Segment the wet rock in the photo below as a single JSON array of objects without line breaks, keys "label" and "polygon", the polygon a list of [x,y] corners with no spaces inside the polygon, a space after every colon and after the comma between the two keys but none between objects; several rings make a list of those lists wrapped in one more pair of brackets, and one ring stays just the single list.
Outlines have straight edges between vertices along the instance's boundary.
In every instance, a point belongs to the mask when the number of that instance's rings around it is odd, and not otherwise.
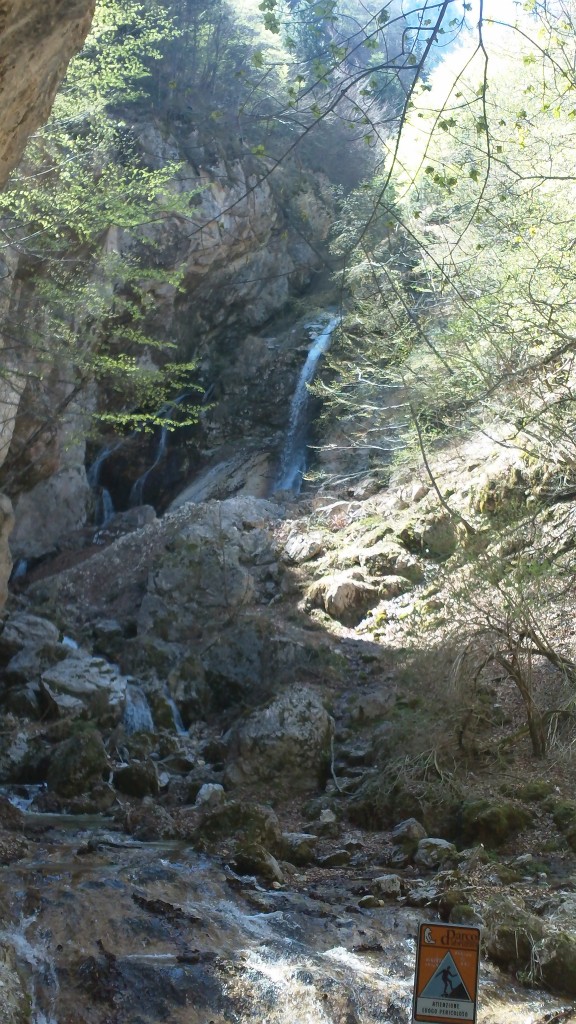
[{"label": "wet rock", "polygon": [[48,788],[61,797],[77,797],[102,780],[103,774],[109,772],[109,760],[100,733],[95,730],[86,730],[58,744],[51,756],[47,776]]},{"label": "wet rock", "polygon": [[157,840],[179,838],[180,834],[177,824],[172,816],[165,808],[161,807],[147,799],[140,806],[128,808],[124,816],[124,827],[134,838],[147,842]]},{"label": "wet rock", "polygon": [[527,969],[531,963],[535,944],[544,937],[545,925],[537,916],[527,911],[518,898],[514,899],[502,893],[487,906],[484,916],[486,926],[485,937],[486,948],[490,957],[503,966],[513,965],[521,969]]},{"label": "wet rock", "polygon": [[4,702],[7,710],[20,717],[36,720],[43,714],[43,709],[40,697],[40,688],[32,684],[19,686],[10,689]]},{"label": "wet rock", "polygon": [[433,870],[449,862],[454,862],[457,858],[457,851],[455,845],[445,840],[437,838],[424,838],[419,841],[417,850],[414,855],[414,862],[418,867],[430,870]]},{"label": "wet rock", "polygon": [[157,769],[155,763],[149,759],[144,761],[133,761],[129,764],[119,768],[114,772],[113,781],[116,788],[124,794],[140,798],[151,795],[157,795],[160,790]]},{"label": "wet rock", "polygon": [[4,796],[0,796],[0,826],[3,830],[16,831],[22,830],[25,822],[24,814],[16,807]]},{"label": "wet rock", "polygon": [[88,799],[83,800],[83,813],[100,814],[104,814],[111,810],[117,799],[117,794],[113,786],[109,783],[105,782],[101,782],[93,786],[90,791]]},{"label": "wet rock", "polygon": [[461,829],[462,837],[465,842],[480,842],[490,849],[500,845],[516,832],[530,825],[532,821],[532,814],[528,809],[519,804],[509,800],[489,799],[483,799],[472,801],[465,801],[461,808]]},{"label": "wet rock", "polygon": [[46,682],[42,682],[39,689],[41,702],[49,717],[58,717],[69,718],[81,716],[85,709],[85,704],[80,698],[64,693],[54,692]]},{"label": "wet rock", "polygon": [[311,863],[315,860],[315,848],[318,842],[318,837],[311,833],[299,833],[283,832],[281,836],[281,841],[282,855],[284,859],[298,866],[305,866]]},{"label": "wet rock", "polygon": [[0,1008],[0,1024],[30,1024],[30,1000],[17,967],[15,950],[3,940],[0,944],[0,987],[1,991]]},{"label": "wet rock", "polygon": [[319,836],[335,838],[339,835],[341,828],[336,815],[331,808],[323,808],[320,812],[318,821],[312,827],[314,832]]},{"label": "wet rock", "polygon": [[241,875],[248,874],[254,874],[273,882],[284,883],[284,875],[277,860],[259,843],[248,843],[240,846],[230,864],[234,871]]},{"label": "wet rock", "polygon": [[367,894],[359,899],[358,906],[363,909],[370,909],[380,907],[383,905],[383,901],[378,898],[372,894]]},{"label": "wet rock", "polygon": [[229,759],[224,777],[230,785],[245,784],[252,786],[262,782],[293,792],[305,792],[314,789],[325,775],[329,763],[332,722],[318,694],[307,686],[297,685],[288,690],[265,708],[251,715],[232,730],[229,739]]},{"label": "wet rock", "polygon": [[15,861],[22,859],[28,853],[28,844],[25,838],[0,829],[0,864],[7,865]]},{"label": "wet rock", "polygon": [[415,907],[429,907],[435,905],[439,898],[441,890],[437,884],[418,880],[406,883],[406,893],[405,898],[408,905]]}]

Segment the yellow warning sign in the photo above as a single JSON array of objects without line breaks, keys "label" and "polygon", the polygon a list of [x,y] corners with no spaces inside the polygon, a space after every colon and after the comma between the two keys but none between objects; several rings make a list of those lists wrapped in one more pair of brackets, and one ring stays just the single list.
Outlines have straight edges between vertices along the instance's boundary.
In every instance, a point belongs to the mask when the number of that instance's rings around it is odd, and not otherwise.
[{"label": "yellow warning sign", "polygon": [[431,1024],[468,1024],[476,1021],[478,977],[480,944],[480,929],[472,926],[448,925],[433,923],[422,923],[419,929],[413,1011],[413,1021]]}]

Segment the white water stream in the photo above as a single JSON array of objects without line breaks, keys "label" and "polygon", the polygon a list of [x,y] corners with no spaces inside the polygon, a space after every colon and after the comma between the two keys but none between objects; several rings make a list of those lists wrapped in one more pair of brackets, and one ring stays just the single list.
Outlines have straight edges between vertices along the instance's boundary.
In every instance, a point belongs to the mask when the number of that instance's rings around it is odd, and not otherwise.
[{"label": "white water stream", "polygon": [[309,325],[319,330],[315,337],[301,372],[291,404],[288,429],[280,464],[280,468],[274,491],[289,490],[299,493],[307,461],[307,443],[309,403],[310,398],[308,385],[313,381],[320,358],[329,348],[332,334],[340,322],[340,316],[334,316],[322,329],[317,325]]}]

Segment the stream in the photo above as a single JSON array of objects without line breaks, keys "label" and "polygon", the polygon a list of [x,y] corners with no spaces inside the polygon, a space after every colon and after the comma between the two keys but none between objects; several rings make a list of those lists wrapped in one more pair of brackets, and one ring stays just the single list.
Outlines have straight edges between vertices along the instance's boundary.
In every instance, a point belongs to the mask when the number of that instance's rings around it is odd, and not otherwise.
[{"label": "stream", "polygon": [[[410,1021],[416,931],[423,912],[394,902],[371,910],[358,907],[359,892],[383,867],[357,872],[349,870],[302,870],[294,874],[289,885],[268,888],[250,876],[237,877],[219,858],[206,856],[180,842],[140,842],[115,830],[112,821],[29,814],[30,846],[26,859],[0,869],[4,914],[2,944],[13,949],[30,998],[32,1024],[236,1024],[406,1024]],[[485,961],[481,969],[479,1024],[528,1024],[563,1006],[556,998],[523,989]],[[10,909],[11,924],[6,923],[6,903]]]}]

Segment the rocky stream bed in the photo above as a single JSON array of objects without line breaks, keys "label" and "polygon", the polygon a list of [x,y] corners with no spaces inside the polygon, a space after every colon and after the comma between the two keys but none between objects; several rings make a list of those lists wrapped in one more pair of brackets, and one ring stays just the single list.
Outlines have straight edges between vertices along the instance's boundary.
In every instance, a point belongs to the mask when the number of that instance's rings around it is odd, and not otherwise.
[{"label": "rocky stream bed", "polygon": [[[410,786],[409,774],[390,776],[391,751],[416,708],[396,669],[397,651],[352,626],[379,601],[398,602],[397,593],[425,584],[428,568],[385,526],[378,537],[372,508],[357,555],[336,543],[321,508],[304,528],[301,507],[244,497],[181,506],[130,531],[119,520],[105,543],[79,550],[75,564],[48,566],[18,587],[7,609],[0,638],[3,716],[0,738],[0,916],[0,1024],[219,1024],[239,1022],[357,1024],[409,1022],[417,929],[422,919],[479,924],[483,933],[479,1021],[483,1024],[548,1024],[576,1016],[576,872],[572,831],[576,816],[567,775],[564,788],[537,777],[537,768],[500,775],[498,783],[436,775],[433,785]],[[342,516],[342,502],[332,505],[332,518]]]}]

